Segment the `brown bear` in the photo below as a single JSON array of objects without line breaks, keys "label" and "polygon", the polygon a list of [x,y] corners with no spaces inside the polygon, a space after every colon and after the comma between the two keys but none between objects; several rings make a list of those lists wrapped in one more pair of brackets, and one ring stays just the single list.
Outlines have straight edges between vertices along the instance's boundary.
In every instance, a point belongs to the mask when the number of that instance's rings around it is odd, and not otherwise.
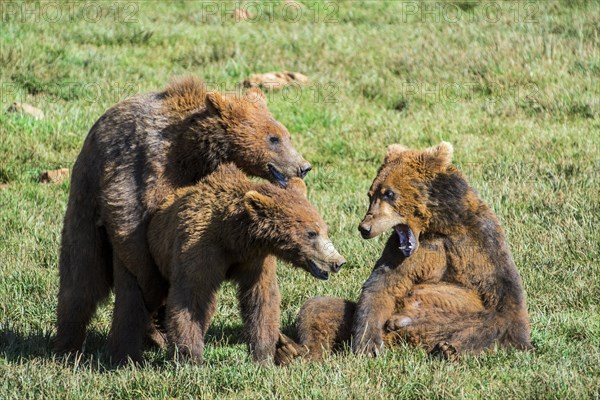
[{"label": "brown bear", "polygon": [[305,183],[299,178],[291,178],[287,189],[268,184],[252,182],[232,164],[222,166],[196,185],[180,189],[163,203],[151,219],[148,229],[148,241],[151,253],[165,279],[170,282],[166,314],[169,339],[181,353],[198,362],[202,360],[205,335],[215,310],[217,291],[224,280],[232,280],[239,285],[239,299],[244,328],[253,358],[257,361],[266,361],[273,358],[279,334],[280,298],[276,275],[276,256],[306,270],[319,279],[327,279],[329,272],[337,272],[346,261],[335,249],[327,235],[327,226],[317,211],[307,200]]},{"label": "brown bear", "polygon": [[[303,306],[298,319],[300,343],[308,349],[310,358],[320,358],[321,349],[328,350],[350,339],[355,352],[376,356],[384,343],[400,336],[444,356],[451,356],[456,352],[479,352],[497,343],[504,347],[514,347],[522,350],[531,349],[529,321],[522,284],[502,229],[493,211],[483,202],[462,173],[451,163],[453,149],[449,143],[443,142],[438,146],[421,151],[408,149],[398,145],[392,145],[369,191],[370,207],[359,228],[364,239],[372,238],[391,229],[392,233],[371,275],[363,286],[358,304],[339,299],[318,298],[310,300]],[[284,364],[303,350],[284,336],[279,344],[277,361]]]},{"label": "brown bear", "polygon": [[154,312],[165,299],[168,287],[158,270],[148,250],[146,232],[149,218],[168,194],[177,188],[192,184],[213,171],[223,162],[233,162],[246,173],[265,178],[284,186],[290,177],[304,177],[311,165],[292,147],[289,131],[274,119],[267,108],[264,96],[257,88],[238,96],[208,92],[200,79],[190,77],[175,81],[162,92],[143,94],[126,100],[109,109],[92,127],[73,168],[70,193],[62,234],[60,258],[60,287],[58,301],[55,350],[60,353],[81,350],[87,326],[99,302],[107,298],[114,281],[116,303],[109,340],[109,351],[114,361],[120,362],[129,358],[140,362],[144,325],[151,329],[148,311]]}]

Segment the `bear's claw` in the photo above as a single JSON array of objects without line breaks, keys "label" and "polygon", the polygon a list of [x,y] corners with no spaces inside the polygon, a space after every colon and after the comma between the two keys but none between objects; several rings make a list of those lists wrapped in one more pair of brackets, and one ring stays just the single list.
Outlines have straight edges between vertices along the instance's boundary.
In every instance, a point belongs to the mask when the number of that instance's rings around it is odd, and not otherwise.
[{"label": "bear's claw", "polygon": [[364,355],[373,358],[381,356],[385,351],[382,335],[374,334],[368,337],[361,338],[361,341],[354,346],[354,353]]},{"label": "bear's claw", "polygon": [[433,357],[439,358],[450,361],[456,363],[458,362],[459,355],[457,349],[452,345],[447,342],[440,342],[433,347],[429,354]]},{"label": "bear's claw", "polygon": [[308,347],[300,345],[294,342],[292,339],[281,333],[280,332],[278,341],[276,345],[276,349],[274,359],[274,363],[279,366],[284,366],[290,364],[294,359],[299,358],[306,356],[309,352]]}]

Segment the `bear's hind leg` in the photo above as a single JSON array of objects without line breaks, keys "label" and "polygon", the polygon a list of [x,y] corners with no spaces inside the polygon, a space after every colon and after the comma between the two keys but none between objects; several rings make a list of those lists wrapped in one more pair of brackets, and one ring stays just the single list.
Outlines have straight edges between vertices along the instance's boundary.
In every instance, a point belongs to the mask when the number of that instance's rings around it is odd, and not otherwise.
[{"label": "bear's hind leg", "polygon": [[[125,361],[129,357],[137,362],[141,360],[141,348],[145,341],[160,347],[165,345],[166,341],[156,328],[150,315],[154,315],[164,303],[168,290],[168,283],[161,275],[149,251],[146,236],[146,226],[144,222],[134,226],[122,219],[122,215],[114,213],[111,227],[114,258],[119,267],[115,266],[115,292],[116,300],[114,313],[117,319],[113,318],[113,325],[111,329],[111,353],[117,362]],[[132,323],[125,322],[130,314],[142,309],[146,311],[130,318]],[[117,288],[117,273],[120,269],[121,286]],[[146,325],[140,329],[137,324],[143,321]],[[134,221],[138,218],[134,210],[128,215],[135,216]],[[141,329],[140,338],[133,338],[132,334],[138,335]],[[127,326],[122,331],[121,325]]]},{"label": "bear's hind leg", "polygon": [[83,216],[73,217],[73,206],[70,206],[63,226],[59,265],[60,275],[60,282],[57,311],[57,333],[54,345],[55,352],[62,354],[75,351],[81,351],[86,334],[86,329],[97,308],[98,304],[108,297],[112,283],[112,253],[110,244],[104,228],[95,226],[92,216],[85,218]]},{"label": "bear's hind leg", "polygon": [[501,330],[501,324],[485,309],[481,300],[476,292],[457,285],[440,283],[418,285],[402,300],[400,310],[387,321],[387,328],[391,335],[395,334],[415,345],[420,345],[429,350],[435,355],[441,355],[445,357],[449,354],[466,351],[476,353],[489,346],[498,338]]},{"label": "bear's hind leg", "polygon": [[114,259],[115,297],[115,303],[111,330],[109,336],[109,352],[113,363],[122,364],[129,358],[135,363],[140,363],[143,361],[142,352],[144,334],[151,321],[147,308],[145,306],[141,290],[135,277],[127,271],[119,258],[115,255]]}]

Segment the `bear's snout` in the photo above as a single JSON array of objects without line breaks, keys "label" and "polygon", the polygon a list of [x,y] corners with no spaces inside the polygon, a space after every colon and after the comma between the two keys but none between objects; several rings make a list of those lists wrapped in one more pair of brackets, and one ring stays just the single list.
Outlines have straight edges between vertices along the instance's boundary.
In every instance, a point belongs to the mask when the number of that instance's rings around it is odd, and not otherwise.
[{"label": "bear's snout", "polygon": [[346,262],[346,258],[342,257],[341,258],[333,263],[332,267],[332,271],[337,273]]},{"label": "bear's snout", "polygon": [[358,229],[360,232],[363,239],[369,239],[372,227],[370,224],[361,223],[358,227]]},{"label": "bear's snout", "polygon": [[298,176],[303,179],[308,173],[308,172],[312,170],[312,167],[310,163],[306,162],[306,163],[302,165],[299,167]]}]

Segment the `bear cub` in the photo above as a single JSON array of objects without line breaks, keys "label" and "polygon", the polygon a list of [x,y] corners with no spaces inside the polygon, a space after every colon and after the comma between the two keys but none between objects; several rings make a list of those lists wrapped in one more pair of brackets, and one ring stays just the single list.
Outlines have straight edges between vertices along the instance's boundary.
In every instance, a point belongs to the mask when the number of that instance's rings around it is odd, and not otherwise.
[{"label": "bear cub", "polygon": [[239,300],[245,333],[254,361],[266,361],[273,358],[280,331],[280,296],[276,276],[276,257],[306,270],[319,279],[328,279],[328,273],[339,271],[345,260],[334,247],[327,234],[327,226],[317,211],[307,200],[305,183],[299,178],[290,179],[286,188],[251,181],[232,164],[225,164],[193,186],[180,189],[168,197],[149,222],[148,241],[151,253],[161,273],[170,284],[167,300],[167,325],[169,339],[179,352],[197,362],[202,362],[204,337],[216,308],[217,292],[224,280],[231,280],[238,284]]}]

